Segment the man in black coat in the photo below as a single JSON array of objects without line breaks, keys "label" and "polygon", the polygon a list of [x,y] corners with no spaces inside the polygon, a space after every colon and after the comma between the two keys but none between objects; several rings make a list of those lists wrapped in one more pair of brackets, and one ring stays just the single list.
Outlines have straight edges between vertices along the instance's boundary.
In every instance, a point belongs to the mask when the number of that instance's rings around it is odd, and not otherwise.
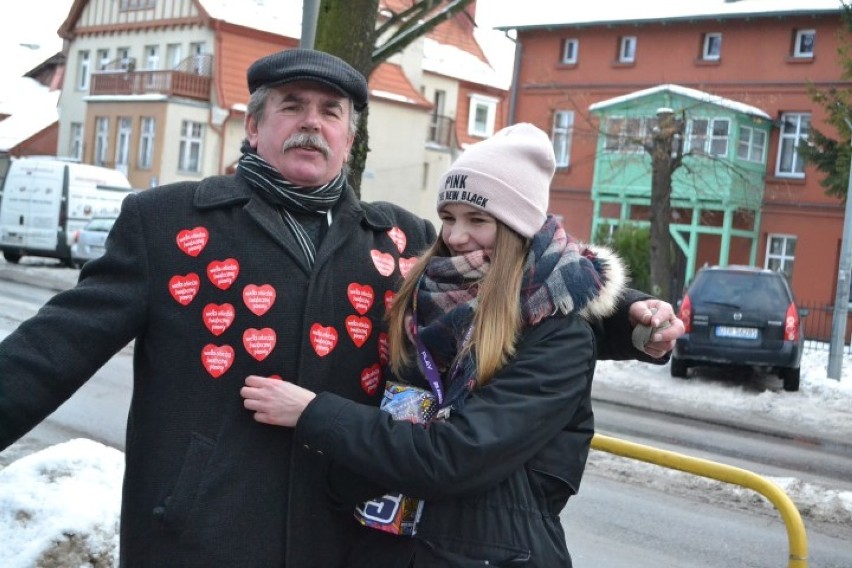
[{"label": "man in black coat", "polygon": [[[387,352],[383,313],[412,262],[437,236],[431,224],[392,204],[359,202],[346,181],[345,163],[356,133],[357,115],[368,103],[367,81],[361,74],[337,57],[311,50],[288,50],[259,59],[248,69],[249,100],[244,151],[236,174],[168,185],[127,197],[108,241],[106,255],[84,266],[77,287],[59,294],[0,344],[0,450],[19,439],[65,401],[123,346],[135,339],[133,394],[128,420],[121,522],[121,565],[125,567],[344,567],[349,549],[368,531],[353,519],[351,510],[335,510],[326,495],[326,463],[306,448],[293,445],[292,430],[259,424],[243,406],[239,391],[248,375],[277,376],[318,392],[329,391],[359,402],[379,404]],[[646,359],[665,355],[682,329],[669,304],[634,294],[623,301],[620,314],[600,325],[611,351],[601,356]],[[650,307],[660,308],[655,317],[676,324],[647,343],[643,353],[630,346],[631,322],[651,323]]]}]

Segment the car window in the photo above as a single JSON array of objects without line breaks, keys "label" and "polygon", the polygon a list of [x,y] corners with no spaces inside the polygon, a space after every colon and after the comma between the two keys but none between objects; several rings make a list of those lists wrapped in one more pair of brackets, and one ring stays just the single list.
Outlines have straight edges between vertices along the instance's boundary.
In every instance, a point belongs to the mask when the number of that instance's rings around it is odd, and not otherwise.
[{"label": "car window", "polygon": [[90,231],[94,231],[109,232],[114,224],[115,220],[114,218],[94,218],[86,225],[85,230]]},{"label": "car window", "polygon": [[702,277],[696,281],[694,289],[690,291],[690,297],[699,301],[734,305],[742,308],[763,309],[776,309],[780,307],[785,307],[790,302],[780,277],[770,274],[762,274],[727,272],[705,272]]}]

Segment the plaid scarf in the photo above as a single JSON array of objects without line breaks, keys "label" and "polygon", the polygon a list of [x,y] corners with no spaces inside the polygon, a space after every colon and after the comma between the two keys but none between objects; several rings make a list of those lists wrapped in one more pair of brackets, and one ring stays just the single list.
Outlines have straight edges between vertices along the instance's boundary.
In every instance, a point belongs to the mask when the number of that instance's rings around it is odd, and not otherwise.
[{"label": "plaid scarf", "polygon": [[[458,364],[459,372],[448,378],[445,373],[454,366],[456,357],[463,346],[477,306],[478,284],[488,271],[490,265],[482,250],[463,255],[451,257],[435,257],[428,262],[416,294],[418,332],[422,341],[443,373],[445,397],[443,406],[458,408],[475,385],[475,362],[472,355]],[[599,295],[606,281],[603,264],[592,251],[569,236],[555,218],[549,217],[543,226],[533,237],[525,265],[520,298],[523,321],[529,327],[558,312],[565,314],[582,310]]]},{"label": "plaid scarf", "polygon": [[291,230],[307,261],[310,268],[314,263],[316,252],[314,244],[302,225],[292,214],[323,215],[340,199],[345,183],[345,177],[342,172],[334,179],[325,185],[313,188],[298,186],[289,182],[281,176],[280,172],[253,151],[247,151],[241,156],[238,167],[251,187],[263,195],[277,207],[286,226]]}]

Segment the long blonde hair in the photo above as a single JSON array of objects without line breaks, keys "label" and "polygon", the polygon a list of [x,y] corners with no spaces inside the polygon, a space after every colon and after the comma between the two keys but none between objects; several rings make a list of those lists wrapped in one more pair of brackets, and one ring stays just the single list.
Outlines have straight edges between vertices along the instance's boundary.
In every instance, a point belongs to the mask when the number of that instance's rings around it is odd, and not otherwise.
[{"label": "long blonde hair", "polygon": [[[491,254],[489,270],[480,282],[477,297],[478,305],[475,312],[471,339],[456,357],[464,357],[469,350],[474,354],[477,368],[477,384],[482,387],[513,357],[522,322],[520,296],[523,271],[530,242],[498,220],[494,247]],[[405,316],[410,307],[419,280],[431,258],[438,256],[451,256],[450,250],[439,237],[431,248],[424,254],[412,268],[394,299],[388,315],[390,365],[393,372],[398,375],[411,362],[411,349],[405,327]]]}]

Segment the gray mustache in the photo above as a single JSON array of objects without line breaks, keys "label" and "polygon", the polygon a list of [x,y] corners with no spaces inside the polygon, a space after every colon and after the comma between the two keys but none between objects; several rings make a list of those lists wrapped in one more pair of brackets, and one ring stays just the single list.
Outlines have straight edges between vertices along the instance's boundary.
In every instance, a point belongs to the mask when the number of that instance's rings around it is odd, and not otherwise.
[{"label": "gray mustache", "polygon": [[282,152],[292,148],[303,147],[309,147],[320,151],[327,160],[332,152],[326,141],[320,135],[313,133],[297,133],[285,140],[282,146]]}]

